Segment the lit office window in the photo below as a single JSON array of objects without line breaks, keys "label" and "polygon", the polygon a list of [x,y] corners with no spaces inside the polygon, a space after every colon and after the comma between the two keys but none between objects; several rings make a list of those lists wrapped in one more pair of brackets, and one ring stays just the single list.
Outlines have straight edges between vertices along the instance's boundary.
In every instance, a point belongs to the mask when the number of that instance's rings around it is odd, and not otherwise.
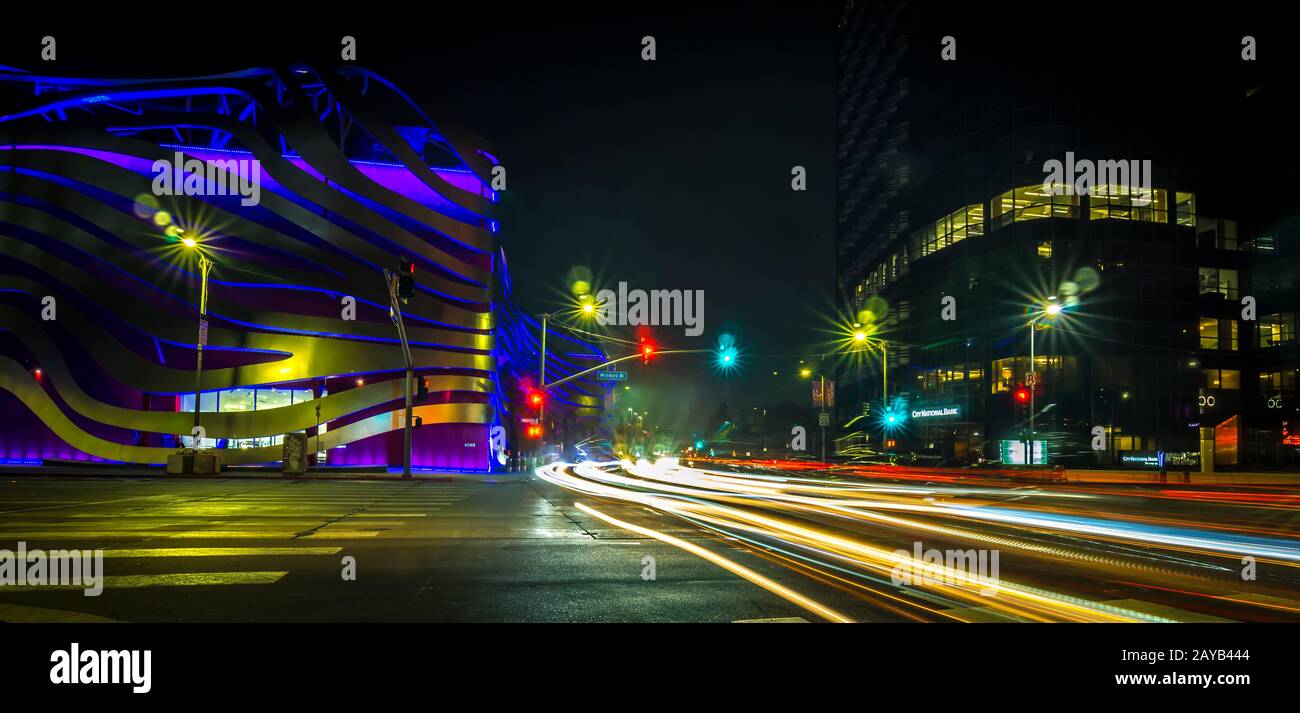
[{"label": "lit office window", "polygon": [[1195,227],[1197,223],[1195,197],[1194,193],[1177,191],[1175,193],[1175,205],[1176,223],[1179,225]]},{"label": "lit office window", "polygon": [[1199,272],[1199,294],[1220,294],[1231,299],[1237,299],[1239,293],[1238,284],[1238,271],[1229,269],[1200,267]]},{"label": "lit office window", "polygon": [[1036,251],[1037,257],[1041,260],[1051,260],[1053,249],[1051,240],[1040,240],[1037,244]]},{"label": "lit office window", "polygon": [[1203,369],[1203,387],[1207,389],[1227,389],[1236,390],[1240,389],[1240,370],[1213,369]]},{"label": "lit office window", "polygon": [[920,237],[921,255],[925,256],[931,254],[971,236],[982,236],[984,232],[984,208],[982,204],[973,204],[958,210],[919,230]]},{"label": "lit office window", "polygon": [[1279,313],[1260,316],[1258,330],[1258,347],[1265,348],[1295,343],[1295,313]]},{"label": "lit office window", "polygon": [[1285,392],[1296,392],[1296,369],[1287,370],[1260,372],[1259,377],[1259,388],[1261,392],[1268,394],[1279,394]]},{"label": "lit office window", "polygon": [[992,199],[990,206],[990,221],[993,227],[1000,227],[1011,223],[1051,217],[1078,218],[1079,197],[1073,194],[1055,195],[1047,191],[1040,184],[1021,187],[1008,191]]},{"label": "lit office window", "polygon": [[1236,351],[1238,347],[1238,326],[1236,321],[1228,319],[1201,318],[1199,324],[1200,348],[1205,349]]},{"label": "lit office window", "polygon": [[1104,185],[1095,187],[1090,191],[1089,202],[1089,220],[1114,219],[1161,223],[1168,223],[1167,192],[1163,189],[1145,189],[1119,185],[1108,186]]}]

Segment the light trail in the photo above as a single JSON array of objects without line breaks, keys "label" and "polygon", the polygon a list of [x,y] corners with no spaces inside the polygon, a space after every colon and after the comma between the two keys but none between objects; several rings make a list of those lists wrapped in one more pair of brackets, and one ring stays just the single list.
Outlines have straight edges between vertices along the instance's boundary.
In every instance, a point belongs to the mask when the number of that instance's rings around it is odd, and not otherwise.
[{"label": "light trail", "polygon": [[[1232,560],[1250,556],[1263,564],[1288,570],[1300,567],[1300,543],[1289,530],[1269,531],[1232,524],[1206,527],[1178,524],[1143,513],[1101,513],[1099,506],[1138,502],[1091,492],[929,481],[923,484],[811,478],[774,471],[760,473],[699,468],[670,459],[656,461],[554,464],[536,469],[538,477],[584,495],[641,506],[685,520],[705,530],[742,542],[773,562],[895,612],[901,602],[925,617],[962,620],[964,609],[993,612],[1006,619],[1028,621],[1172,621],[1167,616],[1036,585],[974,569],[967,554],[1013,552],[1018,572],[1045,564],[1070,568],[1071,583],[1109,581],[1148,580],[1147,592],[1196,592],[1201,602],[1209,600],[1290,612],[1288,604],[1266,604],[1213,591],[1237,572]],[[920,555],[920,534],[935,542],[975,543],[989,549],[947,550],[943,559]],[[674,537],[675,545],[717,563],[716,554]],[[1272,508],[1286,501],[1261,495],[1228,507],[1249,507],[1254,500],[1266,500]],[[668,538],[648,527],[645,536]],[[919,548],[911,553],[901,546],[910,542]],[[1212,493],[1197,492],[1203,503]],[[637,531],[643,526],[618,521]],[[609,522],[613,516],[591,513]]]},{"label": "light trail", "polygon": [[614,518],[581,503],[576,503],[579,509],[610,524],[666,543],[684,550],[709,561],[815,614],[835,623],[853,623],[851,619],[748,568],[702,547],[669,535]]}]

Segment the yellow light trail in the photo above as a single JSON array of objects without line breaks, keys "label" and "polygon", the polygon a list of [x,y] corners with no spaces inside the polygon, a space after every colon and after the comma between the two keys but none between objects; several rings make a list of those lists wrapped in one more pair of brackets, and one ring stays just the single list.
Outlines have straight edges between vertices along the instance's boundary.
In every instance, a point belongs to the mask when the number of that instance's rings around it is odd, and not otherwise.
[{"label": "yellow light trail", "polygon": [[649,537],[659,540],[709,561],[829,621],[836,623],[854,623],[850,618],[754,571],[707,549],[664,533],[623,521],[596,510],[582,503],[576,503],[579,509],[612,525]]},{"label": "yellow light trail", "polygon": [[[1116,570],[1199,588],[1188,576],[1227,570],[1216,564],[1150,554],[1153,549],[1218,558],[1240,546],[1253,550],[1260,563],[1294,566],[1295,545],[1286,541],[1237,543],[1188,527],[1152,531],[1142,514],[1129,516],[1053,507],[1049,503],[1096,500],[1092,494],[927,483],[922,485],[824,480],[769,473],[705,470],[668,458],[654,463],[626,460],[608,463],[553,464],[537,469],[538,476],[579,493],[635,504],[684,519],[713,533],[742,540],[761,556],[819,582],[882,605],[881,596],[904,603],[928,615],[959,619],[966,615],[926,606],[938,602],[998,612],[1019,620],[1097,622],[1172,621],[1144,611],[1022,584],[968,569],[974,565],[915,559],[892,546],[863,542],[857,525],[870,524],[885,528],[882,532],[924,532],[941,539],[982,543],[1085,568],[1085,579],[1110,578]],[[866,579],[894,585],[912,602],[867,585]],[[1059,543],[1045,542],[1042,536],[1057,533],[1064,537]],[[901,586],[896,577],[900,570],[913,575]],[[1098,544],[1120,547],[1114,553],[1096,548]],[[1027,497],[1047,501],[1045,506],[1022,501]],[[833,570],[854,574],[863,581],[836,574]],[[955,522],[931,522],[932,517]]]}]

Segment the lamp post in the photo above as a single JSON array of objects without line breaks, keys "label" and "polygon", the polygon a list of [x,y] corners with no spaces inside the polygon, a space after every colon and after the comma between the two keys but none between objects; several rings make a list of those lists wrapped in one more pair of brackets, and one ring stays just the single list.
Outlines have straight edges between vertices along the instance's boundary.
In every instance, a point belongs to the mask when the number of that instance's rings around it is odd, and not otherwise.
[{"label": "lamp post", "polygon": [[1033,384],[1028,384],[1030,397],[1029,432],[1029,440],[1027,452],[1027,465],[1033,465],[1034,461],[1035,427],[1035,398],[1037,385],[1036,370],[1035,336],[1038,321],[1045,317],[1054,317],[1062,312],[1062,305],[1056,302],[1054,296],[1040,313],[1031,318],[1027,324],[1030,331],[1030,358],[1029,373],[1034,375]]},{"label": "lamp post", "polygon": [[213,264],[202,252],[196,240],[190,237],[183,237],[182,244],[187,248],[198,251],[201,280],[200,286],[198,335],[196,349],[195,392],[194,415],[194,429],[192,433],[192,446],[197,450],[200,444],[200,413],[203,353],[203,348],[207,341],[207,316],[206,309],[208,297],[208,277]]},{"label": "lamp post", "polygon": [[885,339],[873,338],[863,329],[859,329],[859,325],[854,323],[855,328],[851,336],[853,343],[861,345],[861,348],[867,348],[871,342],[878,343],[881,352],[882,360],[881,368],[882,370],[882,401],[887,405],[888,365],[887,349],[888,343]]},{"label": "lamp post", "polygon": [[827,416],[826,407],[827,398],[826,383],[826,379],[822,373],[818,372],[814,372],[810,369],[804,368],[800,370],[800,375],[805,378],[814,376],[820,380],[819,421],[822,461],[826,462],[826,425],[829,420]]},{"label": "lamp post", "polygon": [[[548,326],[550,314],[544,312],[541,316],[540,341],[539,372],[539,388],[544,394],[546,387],[546,347]],[[538,464],[543,465],[545,442],[548,430],[545,425],[545,398],[538,407],[538,423],[540,430],[540,435],[538,441]]]}]

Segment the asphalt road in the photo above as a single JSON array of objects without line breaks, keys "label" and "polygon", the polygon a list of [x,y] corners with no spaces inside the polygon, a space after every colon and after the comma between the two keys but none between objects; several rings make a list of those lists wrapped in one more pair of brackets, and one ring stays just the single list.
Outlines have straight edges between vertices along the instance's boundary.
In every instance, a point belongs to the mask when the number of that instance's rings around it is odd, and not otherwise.
[{"label": "asphalt road", "polygon": [[[589,465],[582,479],[570,466],[556,469],[575,483],[520,475],[407,481],[13,477],[0,482],[0,549],[103,549],[106,586],[99,597],[86,597],[80,587],[0,586],[0,621],[305,622],[707,622],[824,620],[818,605],[856,622],[1073,620],[1286,621],[1300,620],[1300,496],[1293,490],[1251,488],[1030,485],[967,478],[957,482],[906,469],[849,475],[740,468],[735,479],[700,481],[697,471],[625,472],[616,466],[597,473]],[[908,549],[920,541],[927,548],[979,547],[999,550],[1002,592],[988,598],[948,586],[890,586],[887,569],[870,571],[872,552]],[[737,520],[742,517],[784,518],[807,530],[772,531],[768,520]],[[1243,553],[1258,555],[1257,572],[1248,580],[1241,575]],[[582,489],[609,476],[618,490],[595,495]],[[662,499],[679,487],[704,488],[686,500]],[[347,557],[355,560],[355,579],[344,578]]]},{"label": "asphalt road", "polygon": [[836,466],[791,462],[664,462],[549,466],[538,473],[547,480],[584,495],[586,502],[608,513],[603,503],[633,503],[698,525],[739,542],[800,579],[783,596],[821,619],[868,621],[884,610],[915,621],[1171,622],[1292,621],[1300,620],[1300,491],[1294,488],[1041,483],[953,470],[882,466]]},{"label": "asphalt road", "polygon": [[[812,616],[771,593],[678,548],[609,526],[573,508],[574,495],[529,476],[455,476],[448,481],[165,480],[161,478],[12,478],[0,482],[0,548],[16,551],[20,540],[30,549],[103,549],[105,588],[98,597],[86,597],[80,588],[0,586],[0,621],[305,622],[429,621],[434,622],[725,622]],[[732,548],[695,529],[669,523],[677,534],[725,551]],[[634,506],[610,508],[627,518],[664,524],[664,518]],[[356,580],[344,581],[344,557],[355,557]],[[653,557],[653,580],[645,578],[648,557]]]}]

